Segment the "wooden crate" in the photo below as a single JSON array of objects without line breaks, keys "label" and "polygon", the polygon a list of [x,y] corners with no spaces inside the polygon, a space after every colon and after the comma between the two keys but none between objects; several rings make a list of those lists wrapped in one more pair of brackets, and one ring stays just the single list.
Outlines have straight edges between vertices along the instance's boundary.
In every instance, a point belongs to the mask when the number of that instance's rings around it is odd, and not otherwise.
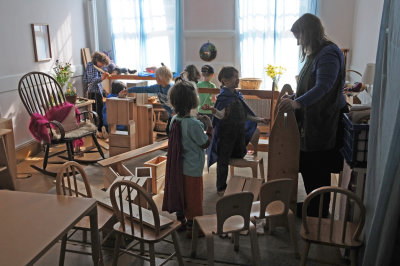
[{"label": "wooden crate", "polygon": [[163,156],[158,156],[144,163],[145,168],[146,167],[150,167],[151,168],[152,178],[152,193],[157,194],[164,190],[165,180],[165,174],[167,157]]}]

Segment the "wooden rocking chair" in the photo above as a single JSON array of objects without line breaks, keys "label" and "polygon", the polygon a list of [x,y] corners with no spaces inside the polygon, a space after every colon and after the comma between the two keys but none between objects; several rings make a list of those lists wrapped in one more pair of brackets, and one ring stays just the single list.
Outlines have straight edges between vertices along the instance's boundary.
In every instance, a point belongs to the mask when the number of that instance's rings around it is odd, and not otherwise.
[{"label": "wooden rocking chair", "polygon": [[[35,113],[44,116],[50,109],[64,104],[66,101],[64,94],[59,84],[54,78],[47,74],[40,72],[30,72],[22,77],[19,82],[18,89],[21,100],[30,116],[32,117]],[[96,135],[98,119],[97,113],[90,111],[86,111],[79,114],[81,121],[77,128],[67,132],[59,121],[49,121],[47,125],[50,136],[50,143],[44,144],[45,148],[45,154],[43,164],[43,168],[33,165],[31,167],[47,175],[56,176],[56,173],[49,172],[46,169],[48,163],[54,163],[59,164],[64,162],[48,162],[49,157],[55,156],[65,152],[65,150],[49,155],[50,147],[53,145],[65,143],[69,161],[88,162],[88,161],[74,159],[73,141],[89,135],[92,136],[94,144],[96,145],[98,151],[103,159],[105,158],[104,154],[97,140]],[[93,118],[93,123],[89,120]]]}]

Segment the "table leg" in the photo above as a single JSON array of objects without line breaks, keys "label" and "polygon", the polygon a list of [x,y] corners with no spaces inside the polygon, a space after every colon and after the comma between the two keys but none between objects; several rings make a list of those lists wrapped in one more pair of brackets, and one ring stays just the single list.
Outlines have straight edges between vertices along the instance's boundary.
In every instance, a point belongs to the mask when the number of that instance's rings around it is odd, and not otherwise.
[{"label": "table leg", "polygon": [[92,258],[95,266],[96,265],[103,265],[103,261],[101,256],[100,247],[99,237],[98,224],[97,205],[91,212],[89,216],[90,216],[91,239],[92,247]]}]

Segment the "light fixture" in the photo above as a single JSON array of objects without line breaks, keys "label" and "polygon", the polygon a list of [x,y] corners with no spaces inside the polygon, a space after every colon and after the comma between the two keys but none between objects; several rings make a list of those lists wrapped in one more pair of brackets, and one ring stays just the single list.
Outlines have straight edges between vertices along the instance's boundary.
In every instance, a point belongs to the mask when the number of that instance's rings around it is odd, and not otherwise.
[{"label": "light fixture", "polygon": [[371,96],[372,94],[373,85],[374,81],[375,65],[374,63],[368,63],[365,68],[365,69],[364,73],[362,77],[362,81],[366,86],[367,91]]}]

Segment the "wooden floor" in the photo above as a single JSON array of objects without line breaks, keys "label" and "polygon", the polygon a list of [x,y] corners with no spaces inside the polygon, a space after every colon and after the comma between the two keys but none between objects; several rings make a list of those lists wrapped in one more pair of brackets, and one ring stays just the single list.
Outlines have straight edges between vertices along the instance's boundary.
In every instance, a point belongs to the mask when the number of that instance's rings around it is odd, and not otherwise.
[{"label": "wooden floor", "polygon": [[[295,255],[291,247],[289,234],[284,228],[278,228],[270,235],[259,235],[258,240],[259,241],[262,265],[299,265],[300,260]],[[31,164],[41,165],[43,155],[40,154],[35,157],[28,158],[17,165],[18,171],[17,190],[24,191],[55,194],[54,178],[41,174],[30,167]],[[215,253],[216,265],[251,265],[250,241],[248,236],[240,236],[240,248],[239,252],[234,252],[232,243],[227,239],[222,239],[215,236]],[[215,203],[219,198],[216,192],[215,184],[216,180],[216,168],[214,164],[209,171],[205,167],[203,173],[204,197],[203,206],[204,214],[210,214],[215,213]],[[180,245],[184,259],[186,265],[207,265],[206,257],[205,238],[199,239],[198,258],[196,259],[190,258],[190,239],[185,238],[185,231],[179,234]],[[319,260],[328,258],[337,264],[341,264],[345,261],[341,257],[338,249],[332,248],[317,247],[312,245],[310,251],[308,265],[327,265],[319,263]],[[84,166],[89,178],[91,185],[102,188],[103,184],[102,176],[103,172],[101,168],[98,164],[89,164]],[[42,257],[36,265],[54,265],[58,264],[60,244],[56,244],[53,248]],[[65,265],[92,265],[90,256],[67,253],[66,256]],[[133,173],[136,167],[143,166],[143,163],[159,155],[165,155],[166,151],[157,151],[147,155],[127,162],[126,165]],[[119,265],[150,265],[147,263],[128,255],[122,255],[119,261]],[[162,244],[156,245],[156,258],[162,259],[168,251],[169,246]],[[104,247],[103,254],[105,265],[111,265],[112,248]],[[302,201],[305,197],[304,187],[301,178],[299,178],[299,184],[298,201]],[[235,169],[235,175],[251,176],[251,169]],[[160,210],[161,208],[163,194],[162,193],[154,196],[154,198]],[[302,250],[303,244],[299,235],[298,240],[299,250]],[[297,218],[297,232],[299,232],[301,220]],[[175,216],[162,211],[162,215],[174,218]],[[87,249],[87,247],[77,244],[74,248],[83,249]],[[265,163],[267,160],[267,153],[261,152]],[[166,265],[177,265],[177,261],[171,261]],[[49,167],[53,170],[57,170],[57,165]],[[265,174],[267,170],[267,165],[265,164]]]}]

